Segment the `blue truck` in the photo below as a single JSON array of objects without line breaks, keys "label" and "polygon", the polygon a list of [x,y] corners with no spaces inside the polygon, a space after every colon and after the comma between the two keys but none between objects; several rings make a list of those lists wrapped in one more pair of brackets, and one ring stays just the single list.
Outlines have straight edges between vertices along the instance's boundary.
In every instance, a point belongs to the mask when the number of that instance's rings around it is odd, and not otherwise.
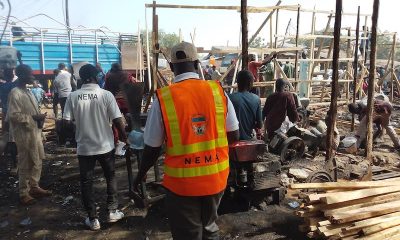
[{"label": "blue truck", "polygon": [[110,69],[112,63],[117,62],[122,63],[123,67],[126,61],[125,70],[135,71],[135,66],[132,67],[132,62],[136,62],[137,56],[132,56],[132,54],[124,54],[124,50],[128,46],[134,46],[137,42],[137,35],[123,34],[112,32],[105,32],[98,29],[94,30],[70,31],[70,34],[64,30],[63,32],[58,31],[50,32],[50,29],[38,29],[31,32],[24,32],[18,36],[13,35],[12,31],[7,31],[3,36],[0,51],[5,51],[5,46],[13,47],[21,53],[23,63],[31,66],[37,79],[41,80],[51,79],[53,74],[53,70],[57,68],[58,64],[62,62],[71,67],[82,62],[88,62],[93,64],[100,63],[105,73]]}]

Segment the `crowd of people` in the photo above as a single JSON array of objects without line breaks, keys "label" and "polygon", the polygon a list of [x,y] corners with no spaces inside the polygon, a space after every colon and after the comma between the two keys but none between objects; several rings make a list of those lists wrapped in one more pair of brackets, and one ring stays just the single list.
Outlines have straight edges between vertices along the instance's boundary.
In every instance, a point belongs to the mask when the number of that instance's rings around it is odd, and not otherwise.
[{"label": "crowd of people", "polygon": [[[143,136],[144,142],[143,159],[133,185],[134,191],[139,192],[139,184],[145,180],[147,171],[156,163],[163,146],[165,146],[164,172],[163,185],[167,191],[165,203],[173,239],[218,239],[217,210],[226,187],[229,170],[229,144],[242,140],[262,139],[264,134],[271,140],[285,120],[296,123],[299,119],[295,97],[289,90],[290,83],[280,78],[275,81],[275,92],[269,93],[263,108],[257,90],[253,88],[253,83],[257,81],[259,69],[264,66],[268,75],[272,66],[271,62],[275,55],[267,55],[261,63],[250,61],[248,69],[238,72],[237,77],[238,91],[228,95],[214,76],[221,75],[213,65],[203,74],[212,81],[205,81],[199,78],[199,63],[195,46],[183,41],[172,48],[170,67],[175,76],[172,84],[166,87],[157,89],[147,120]],[[116,222],[124,217],[124,213],[118,209],[117,183],[115,177],[115,145],[119,141],[128,145],[125,116],[130,111],[121,85],[129,84],[133,81],[118,63],[114,63],[106,75],[100,65],[85,64],[79,70],[79,80],[74,79],[73,74],[67,70],[65,64],[60,63],[55,71],[55,78],[52,85],[54,97],[54,114],[57,119],[57,105],[61,104],[61,117],[65,128],[74,125],[80,174],[81,196],[87,216],[84,222],[92,231],[102,229],[94,199],[93,190],[94,168],[97,161],[101,164],[107,185],[107,222]],[[19,195],[21,204],[26,205],[34,204],[38,198],[51,196],[52,192],[39,186],[44,155],[42,128],[47,115],[41,112],[39,107],[44,91],[34,79],[31,68],[27,65],[21,64],[15,69],[16,79],[13,70],[7,70],[4,75],[5,83],[0,84],[0,96],[4,120],[3,129],[10,132],[10,147],[13,142],[18,154]],[[391,106],[384,102],[376,101],[374,121],[380,128],[385,128],[397,148],[400,143],[389,124]],[[352,113],[360,114],[361,126],[357,133],[362,141],[365,134],[365,110],[359,105],[348,105]],[[293,67],[288,62],[284,68],[288,75],[293,73]],[[320,131],[327,131],[322,122],[313,126]]]}]

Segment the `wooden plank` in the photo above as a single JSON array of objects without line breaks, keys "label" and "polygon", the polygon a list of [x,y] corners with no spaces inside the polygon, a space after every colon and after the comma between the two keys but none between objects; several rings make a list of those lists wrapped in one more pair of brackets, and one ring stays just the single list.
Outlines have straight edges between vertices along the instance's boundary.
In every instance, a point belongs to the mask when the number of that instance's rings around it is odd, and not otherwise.
[{"label": "wooden plank", "polygon": [[343,193],[329,193],[325,194],[326,195],[318,198],[324,203],[329,204],[331,204],[340,202],[344,202],[352,200],[364,198],[368,197],[381,195],[389,193],[398,192],[400,191],[400,186],[392,186],[388,187],[384,187],[371,189],[367,189],[357,190],[349,192]]},{"label": "wooden plank", "polygon": [[312,204],[314,205],[309,205],[304,207],[307,211],[312,212],[319,211],[323,209],[327,209],[325,208],[329,205],[325,204]]},{"label": "wooden plank", "polygon": [[380,204],[394,201],[395,200],[399,199],[399,195],[396,195],[382,199],[374,201],[366,201],[362,203],[351,205],[350,205],[346,207],[329,209],[324,211],[324,215],[327,216],[331,216],[337,213],[350,211],[350,210],[362,208],[366,207]]},{"label": "wooden plank", "polygon": [[338,189],[353,189],[372,188],[379,187],[394,186],[398,186],[400,185],[400,181],[397,182],[395,181],[389,183],[387,182],[386,182],[364,181],[366,182],[337,182],[315,183],[308,183],[290,184],[289,187],[291,189],[321,189],[325,190]]},{"label": "wooden plank", "polygon": [[325,237],[329,237],[338,234],[343,230],[341,229],[347,226],[350,226],[350,224],[346,223],[347,224],[330,225],[325,226],[321,227],[318,227],[318,232],[319,232]]},{"label": "wooden plank", "polygon": [[361,231],[363,235],[370,235],[381,231],[386,229],[394,227],[400,225],[400,218],[397,219],[392,221],[390,221],[381,223],[370,227],[364,228]]},{"label": "wooden plank", "polygon": [[[238,11],[242,10],[240,6],[215,6],[193,5],[183,5],[161,4],[155,4],[156,9],[157,8],[161,8],[180,9],[196,9],[201,10],[199,9],[208,10],[233,10]],[[250,12],[269,12],[274,10],[281,9],[290,10],[296,8],[297,11],[297,5],[286,5],[284,6],[277,6],[263,7],[247,6],[247,11]],[[146,9],[147,8],[151,8],[155,5],[151,4],[145,4]]]},{"label": "wooden plank", "polygon": [[311,239],[316,238],[318,237],[318,233],[314,231],[315,232],[311,232],[307,233],[307,237]]},{"label": "wooden plank", "polygon": [[390,228],[370,235],[366,236],[358,239],[367,240],[378,240],[389,239],[393,239],[390,237],[395,236],[400,234],[400,228],[397,226],[394,227]]},{"label": "wooden plank", "polygon": [[334,224],[318,227],[318,231],[322,232],[320,233],[327,231],[332,230],[345,228],[351,226],[351,223],[346,223],[344,224]]},{"label": "wooden plank", "polygon": [[320,202],[320,199],[327,196],[327,194],[330,194],[328,193],[324,193],[320,194],[311,194],[307,196],[306,201],[309,203],[315,203]]},{"label": "wooden plank", "polygon": [[317,226],[313,225],[312,225],[310,226],[309,227],[309,231],[312,232],[317,231]]},{"label": "wooden plank", "polygon": [[397,212],[400,208],[400,201],[394,201],[396,202],[391,202],[377,205],[346,212],[347,213],[340,214],[336,214],[331,217],[331,221],[335,223],[343,223],[350,222],[383,215],[390,213]]},{"label": "wooden plank", "polygon": [[359,231],[360,231],[359,229],[355,229],[347,231],[348,230],[343,230],[343,229],[342,227],[342,232],[341,232],[338,234],[340,238],[351,237],[351,236],[355,236],[359,235]]},{"label": "wooden plank", "polygon": [[400,173],[398,172],[387,172],[389,173],[384,173],[376,175],[373,176],[373,180],[380,180],[392,178],[399,177],[400,175]]},{"label": "wooden plank", "polygon": [[353,235],[355,236],[351,236],[343,238],[341,239],[343,240],[352,240],[357,239],[357,235]]},{"label": "wooden plank", "polygon": [[331,223],[331,221],[329,220],[323,220],[325,221],[318,222],[318,226],[322,226],[320,227],[325,226],[332,224]]},{"label": "wooden plank", "polygon": [[353,226],[344,228],[347,231],[349,231],[362,228],[367,227],[378,224],[384,222],[394,220],[400,217],[400,212],[395,212],[393,213],[377,217],[371,218],[368,219],[355,222],[352,223]]},{"label": "wooden plank", "polygon": [[317,217],[322,216],[322,213],[320,212],[311,212],[300,210],[298,211],[296,211],[295,214],[300,217]]}]

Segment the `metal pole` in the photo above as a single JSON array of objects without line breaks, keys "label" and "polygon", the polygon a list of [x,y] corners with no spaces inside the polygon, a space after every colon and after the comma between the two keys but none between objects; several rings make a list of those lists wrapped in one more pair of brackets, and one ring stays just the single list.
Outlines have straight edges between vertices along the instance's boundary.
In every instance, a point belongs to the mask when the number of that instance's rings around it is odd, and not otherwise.
[{"label": "metal pole", "polygon": [[72,34],[69,28],[68,30],[69,46],[69,62],[72,66],[73,61],[73,57],[72,44],[73,44],[72,39]]},{"label": "metal pole", "polygon": [[330,113],[328,116],[329,122],[328,122],[326,150],[326,161],[331,163],[335,160],[333,159],[334,155],[333,145],[334,141],[334,132],[336,123],[337,109],[337,102],[339,86],[338,85],[339,56],[340,46],[340,34],[342,15],[342,0],[336,0],[335,24],[334,25],[334,40],[333,57],[332,66],[333,70],[332,83],[331,98],[330,109]]},{"label": "metal pole", "polygon": [[69,29],[70,26],[69,17],[69,0],[65,0],[65,4],[66,18],[66,25]]},{"label": "metal pole", "polygon": [[[356,95],[357,95],[356,91],[357,85],[358,65],[358,61],[359,41],[359,35],[360,15],[360,6],[358,6],[357,18],[356,31],[356,41],[355,46],[353,68],[354,72],[353,81],[353,101],[351,102],[355,103],[356,101]],[[356,115],[352,114],[352,120],[351,127],[351,131],[354,131],[355,127],[355,116]],[[360,81],[363,81],[361,78]]]},{"label": "metal pole", "polygon": [[69,0],[65,0],[65,6],[66,20],[66,24],[68,33],[69,45],[69,61],[72,66],[73,61],[72,42],[72,35],[70,26],[69,17]]},{"label": "metal pole", "polygon": [[98,39],[97,30],[95,30],[95,51],[96,63],[100,62],[99,61],[99,57],[98,44]]},{"label": "metal pole", "polygon": [[42,29],[40,29],[40,33],[41,41],[40,45],[41,55],[41,62],[42,74],[45,74],[45,61],[44,57],[45,59],[44,52],[44,44],[43,33]]},{"label": "metal pole", "polygon": [[13,38],[12,33],[13,32],[9,31],[9,44],[12,48],[13,44]]},{"label": "metal pole", "polygon": [[[369,75],[368,94],[367,113],[366,117],[367,121],[367,139],[366,137],[367,142],[365,150],[365,156],[367,160],[372,161],[373,137],[373,126],[374,96],[374,92],[376,72],[375,69],[376,64],[377,32],[377,27],[379,12],[379,8],[380,0],[374,0],[373,9],[372,19],[371,36],[371,41],[370,64]],[[371,171],[371,166],[370,169]]]}]

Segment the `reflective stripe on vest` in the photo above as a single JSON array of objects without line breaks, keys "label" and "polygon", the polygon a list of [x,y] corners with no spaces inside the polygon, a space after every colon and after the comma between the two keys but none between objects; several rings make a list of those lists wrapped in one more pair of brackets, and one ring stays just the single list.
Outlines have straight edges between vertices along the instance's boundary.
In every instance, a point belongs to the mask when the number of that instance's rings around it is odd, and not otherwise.
[{"label": "reflective stripe on vest", "polygon": [[229,168],[229,160],[227,159],[216,164],[204,166],[197,167],[183,168],[173,168],[166,165],[164,165],[164,173],[172,177],[182,178],[189,177],[196,177],[215,174],[225,170],[225,169]]},{"label": "reflective stripe on vest", "polygon": [[167,147],[167,154],[172,156],[176,156],[211,150],[216,148],[228,146],[228,142],[226,137],[225,128],[224,103],[221,95],[219,89],[218,83],[214,81],[207,81],[211,87],[215,104],[216,114],[216,128],[218,132],[218,138],[213,140],[203,142],[184,145],[182,144],[181,139],[179,123],[171,93],[168,87],[160,89],[161,96],[165,104],[165,108],[171,134],[172,147]]}]

